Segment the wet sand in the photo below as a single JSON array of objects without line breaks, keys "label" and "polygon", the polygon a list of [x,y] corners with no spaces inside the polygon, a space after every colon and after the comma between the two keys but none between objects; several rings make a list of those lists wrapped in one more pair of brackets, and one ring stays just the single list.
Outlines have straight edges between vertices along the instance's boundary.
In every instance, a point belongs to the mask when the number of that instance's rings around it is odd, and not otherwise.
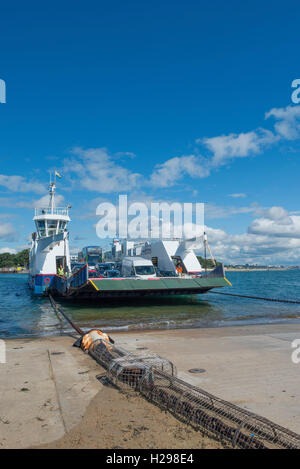
[{"label": "wet sand", "polygon": [[179,421],[169,413],[162,410],[133,393],[122,393],[117,389],[111,386],[103,386],[97,395],[90,404],[80,424],[75,427],[63,437],[57,441],[42,446],[42,448],[58,449],[71,448],[100,449],[98,448],[113,449],[187,449],[191,448],[204,449],[223,449],[223,444],[208,437]]}]

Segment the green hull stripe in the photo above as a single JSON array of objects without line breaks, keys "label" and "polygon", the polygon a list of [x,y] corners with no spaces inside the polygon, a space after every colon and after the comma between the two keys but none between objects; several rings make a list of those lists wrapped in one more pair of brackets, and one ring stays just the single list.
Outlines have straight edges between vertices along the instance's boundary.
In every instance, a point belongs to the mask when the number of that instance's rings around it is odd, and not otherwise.
[{"label": "green hull stripe", "polygon": [[183,278],[160,278],[156,280],[128,279],[117,280],[109,279],[93,280],[94,286],[101,291],[120,291],[159,290],[178,290],[212,288],[227,286],[226,280],[222,277],[208,278],[200,277],[198,278],[185,279]]}]

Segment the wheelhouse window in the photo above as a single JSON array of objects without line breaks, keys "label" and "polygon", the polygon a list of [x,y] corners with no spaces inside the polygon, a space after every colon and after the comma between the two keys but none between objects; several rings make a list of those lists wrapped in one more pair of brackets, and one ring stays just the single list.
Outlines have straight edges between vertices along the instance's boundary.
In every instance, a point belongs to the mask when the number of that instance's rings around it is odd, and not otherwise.
[{"label": "wheelhouse window", "polygon": [[61,220],[60,222],[59,220],[59,227],[58,232],[63,232],[65,230],[66,226],[66,222]]},{"label": "wheelhouse window", "polygon": [[40,220],[37,222],[37,226],[38,232],[40,237],[42,237],[46,236],[45,221],[46,220]]},{"label": "wheelhouse window", "polygon": [[57,230],[57,225],[58,221],[56,220],[47,220],[48,236],[56,234]]}]

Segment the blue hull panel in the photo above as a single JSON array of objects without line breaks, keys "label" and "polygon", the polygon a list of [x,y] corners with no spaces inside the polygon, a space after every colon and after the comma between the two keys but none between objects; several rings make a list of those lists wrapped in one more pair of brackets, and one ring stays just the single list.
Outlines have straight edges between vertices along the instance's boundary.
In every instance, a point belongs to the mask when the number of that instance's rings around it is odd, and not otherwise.
[{"label": "blue hull panel", "polygon": [[48,290],[52,283],[55,276],[54,274],[38,274],[34,276],[29,275],[29,287],[34,291],[32,292],[36,295],[44,295]]}]

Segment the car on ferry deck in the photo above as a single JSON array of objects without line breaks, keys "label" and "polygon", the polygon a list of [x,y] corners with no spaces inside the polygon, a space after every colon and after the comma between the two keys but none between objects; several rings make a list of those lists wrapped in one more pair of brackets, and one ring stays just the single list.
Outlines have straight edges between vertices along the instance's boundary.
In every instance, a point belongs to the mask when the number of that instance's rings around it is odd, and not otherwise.
[{"label": "car on ferry deck", "polygon": [[153,265],[152,261],[138,256],[132,257],[125,257],[122,261],[122,275],[125,277],[133,277],[143,279],[147,279],[150,277],[152,278],[157,276]]},{"label": "car on ferry deck", "polygon": [[108,270],[104,273],[104,277],[107,278],[120,278],[121,276],[120,271],[115,269],[113,270]]},{"label": "car on ferry deck", "polygon": [[88,278],[103,278],[104,276],[103,274],[95,269],[90,269],[89,267],[88,274]]}]

